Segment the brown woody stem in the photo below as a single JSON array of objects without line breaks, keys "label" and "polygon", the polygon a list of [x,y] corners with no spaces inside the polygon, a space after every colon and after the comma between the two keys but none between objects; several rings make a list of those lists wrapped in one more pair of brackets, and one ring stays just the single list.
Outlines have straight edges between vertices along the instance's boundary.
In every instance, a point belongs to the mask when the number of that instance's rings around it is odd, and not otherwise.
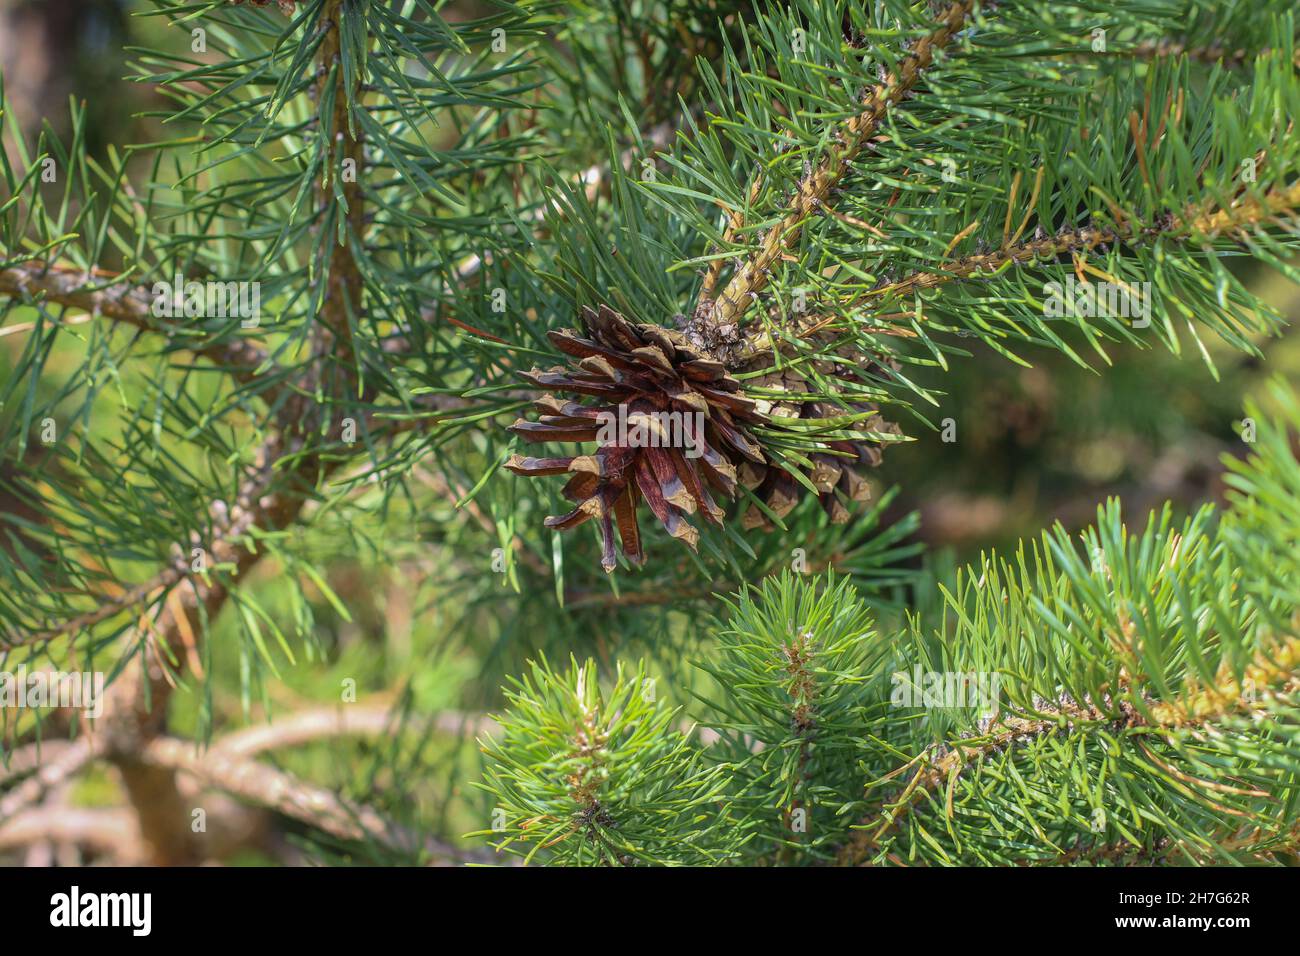
[{"label": "brown woody stem", "polygon": [[[152,299],[144,288],[115,281],[116,277],[95,270],[88,273],[84,270],[47,263],[30,262],[0,269],[0,295],[65,306],[158,334],[167,334],[169,330],[161,326],[152,314]],[[191,350],[206,358],[241,382],[253,380],[255,371],[267,361],[267,355],[259,346],[239,338],[228,341],[196,346]]]},{"label": "brown woody stem", "polygon": [[347,90],[341,55],[341,32],[342,0],[328,0],[322,11],[322,29],[327,30],[319,51],[321,80],[318,102],[322,101],[326,83],[333,82],[333,107],[329,122],[334,148],[328,158],[317,195],[321,209],[325,210],[335,203],[333,183],[337,176],[345,207],[337,211],[344,219],[346,242],[332,248],[320,320],[330,332],[334,341],[334,357],[350,378],[354,361],[353,324],[361,320],[364,281],[352,246],[363,235],[365,215],[361,182],[364,171],[364,147],[360,138],[352,134],[349,124],[349,103],[360,96],[360,89]]},{"label": "brown woody stem", "polygon": [[1246,688],[1272,687],[1284,694],[1294,693],[1300,685],[1300,640],[1291,638],[1279,646],[1260,651],[1241,681],[1226,676],[1220,684],[1204,688],[1190,688],[1181,696],[1169,702],[1147,702],[1145,716],[1129,701],[1133,694],[1124,676],[1119,692],[1102,706],[1074,703],[1039,711],[1029,717],[1013,716],[996,722],[977,738],[956,742],[952,749],[933,748],[914,761],[918,768],[896,800],[881,804],[839,854],[840,865],[857,865],[867,862],[882,848],[882,844],[924,799],[934,798],[965,768],[1007,748],[1052,734],[1096,724],[1125,728],[1146,727],[1165,735],[1181,729],[1203,727],[1217,719],[1234,714],[1267,714],[1267,695],[1256,699],[1243,693]]},{"label": "brown woody stem", "polygon": [[404,853],[424,852],[433,857],[447,859],[479,858],[395,824],[370,806],[345,799],[332,791],[299,780],[291,775],[248,758],[218,750],[201,753],[189,742],[167,737],[151,740],[140,756],[143,763],[165,772],[183,771],[195,777],[199,782],[276,811],[341,839],[355,841],[372,840],[395,852]]},{"label": "brown woody stem", "polygon": [[[1246,196],[1238,204],[1224,208],[1189,207],[1180,215],[1150,226],[1125,225],[1101,227],[1065,228],[1051,235],[956,259],[936,272],[913,272],[895,282],[870,290],[841,308],[844,313],[887,298],[901,300],[920,291],[936,288],[959,280],[993,274],[1006,265],[1017,267],[1053,260],[1063,255],[1083,254],[1113,243],[1132,245],[1161,238],[1187,241],[1233,233],[1283,217],[1300,213],[1300,186],[1299,182],[1270,190],[1261,197]],[[735,354],[732,362],[743,363],[774,347],[772,337],[764,332],[749,339]],[[820,330],[838,318],[833,314],[811,314],[800,323],[805,330]]]},{"label": "brown woody stem", "polygon": [[790,211],[765,236],[758,250],[738,268],[710,310],[708,320],[716,327],[736,326],[762,289],[766,287],[770,271],[796,242],[807,219],[815,214],[846,175],[852,162],[879,128],[888,112],[915,86],[923,71],[931,65],[936,51],[944,48],[964,24],[974,5],[974,0],[960,0],[949,5],[939,18],[940,26],[915,44],[910,53],[899,61],[897,69],[867,95],[862,111],[841,125],[825,159],[805,176],[797,187]]}]

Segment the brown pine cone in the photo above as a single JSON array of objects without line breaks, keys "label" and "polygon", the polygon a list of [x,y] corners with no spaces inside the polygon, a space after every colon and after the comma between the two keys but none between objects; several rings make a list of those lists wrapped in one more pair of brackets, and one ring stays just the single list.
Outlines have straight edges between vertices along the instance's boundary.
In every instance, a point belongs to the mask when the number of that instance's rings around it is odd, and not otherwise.
[{"label": "brown pine cone", "polygon": [[571,441],[600,443],[594,454],[555,458],[511,457],[505,467],[522,476],[571,475],[562,493],[577,506],[565,515],[547,517],[546,526],[567,531],[593,518],[599,519],[604,547],[601,564],[608,573],[616,566],[615,519],[622,551],[634,566],[645,561],[636,514],[642,498],[669,534],[695,549],[700,533],[686,518],[698,510],[706,520],[721,525],[724,513],[710,492],[731,498],[737,490],[736,462],[763,467],[766,459],[746,426],[766,420],[721,363],[704,355],[679,332],[653,325],[631,323],[609,307],[582,310],[587,335],[566,331],[547,333],[557,348],[576,359],[570,367],[524,373],[520,377],[543,390],[596,398],[593,405],[546,396],[534,404],[542,416],[537,423],[519,419],[510,429],[528,441]]}]

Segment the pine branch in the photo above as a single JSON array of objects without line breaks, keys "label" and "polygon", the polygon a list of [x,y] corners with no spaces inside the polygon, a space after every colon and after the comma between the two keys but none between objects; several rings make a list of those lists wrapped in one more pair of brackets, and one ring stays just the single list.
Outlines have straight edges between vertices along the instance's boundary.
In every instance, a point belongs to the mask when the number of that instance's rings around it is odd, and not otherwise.
[{"label": "pine branch", "polygon": [[[281,458],[301,448],[301,439],[291,439],[286,447],[278,436],[269,440],[261,449],[244,485],[232,505],[214,506],[214,539],[203,544],[216,563],[234,565],[232,577],[240,577],[266,553],[254,548],[248,536],[255,531],[274,531],[289,526],[305,503],[300,486],[281,487],[283,479],[276,469]],[[180,592],[179,605],[167,604],[150,624],[150,631],[168,647],[174,649],[182,626],[198,631],[204,617],[213,617],[228,594],[221,579],[204,580],[191,572],[188,555],[178,555],[173,566],[162,569],[146,582],[103,600],[96,609],[46,629],[0,640],[5,651],[76,634],[162,596],[169,589],[188,579],[192,586]],[[303,472],[309,467],[310,459],[299,459]],[[292,479],[299,469],[293,468],[287,477]]]},{"label": "pine branch", "polygon": [[155,599],[186,576],[188,568],[171,567],[163,569],[147,581],[123,591],[117,595],[106,598],[95,609],[43,630],[30,632],[16,639],[0,636],[0,650],[9,651],[21,646],[45,643],[62,637],[79,634],[126,611],[132,610]]},{"label": "pine branch", "polygon": [[[115,276],[95,270],[89,273],[71,267],[28,262],[0,269],[0,294],[35,303],[52,303],[83,311],[94,317],[99,316],[146,331],[170,336],[171,330],[160,326],[152,313],[152,299],[146,289],[122,283]],[[220,369],[242,383],[255,381],[269,360],[262,348],[246,340],[237,338],[228,341],[211,343],[193,348],[194,353],[210,360]],[[14,327],[4,329],[7,334]]]},{"label": "pine branch", "polygon": [[103,734],[83,736],[40,766],[32,775],[18,784],[0,797],[0,821],[7,821],[20,812],[37,804],[50,792],[77,774],[86,766],[106,753],[107,743]]},{"label": "pine branch", "polygon": [[482,855],[463,851],[430,837],[424,837],[389,820],[372,807],[339,796],[333,791],[304,782],[287,773],[235,754],[216,749],[201,754],[192,743],[168,737],[161,737],[148,742],[141,757],[149,765],[171,771],[182,771],[193,776],[201,783],[285,815],[342,840],[351,841],[372,841],[397,854],[408,856],[424,853],[433,858],[463,862],[482,859]]},{"label": "pine branch", "polygon": [[22,812],[12,818],[0,822],[0,851],[17,849],[44,841],[81,847],[108,857],[117,865],[137,864],[142,858],[142,848],[133,814],[127,809],[87,809],[64,806],[51,806]]},{"label": "pine branch", "polygon": [[[266,547],[257,547],[254,532],[275,532],[295,522],[318,483],[341,464],[340,460],[324,461],[319,449],[307,446],[303,425],[320,412],[308,405],[309,383],[291,402],[282,421],[296,424],[290,431],[275,433],[261,446],[251,474],[233,505],[227,508],[222,529],[208,547],[216,563],[234,565],[231,577],[240,579],[267,554]],[[161,659],[150,675],[137,678],[144,692],[134,703],[114,712],[118,722],[127,717],[128,730],[116,729],[115,758],[139,814],[144,838],[162,861],[181,853],[181,861],[195,850],[178,809],[181,804],[170,767],[144,756],[165,727],[167,707],[173,682]],[[333,247],[324,281],[326,289],[318,328],[328,335],[314,334],[314,359],[321,361],[331,343],[347,382],[355,382],[353,328],[361,314],[362,280],[351,244],[361,242],[364,214],[357,182],[341,183],[345,213],[344,241]],[[328,0],[323,10],[320,29],[326,33],[319,50],[321,82],[317,102],[325,103],[330,92],[334,94],[333,131],[342,148],[338,163],[326,173],[319,194],[325,209],[334,202],[332,179],[341,175],[345,158],[355,161],[358,182],[364,155],[346,120],[353,93],[345,87],[341,50],[342,0]],[[200,631],[206,621],[214,618],[229,597],[227,578],[195,578],[178,603],[165,607],[152,629],[168,657],[181,660],[180,636]],[[147,667],[142,657],[136,669]]]},{"label": "pine branch", "polygon": [[[1144,727],[1165,735],[1188,730],[1214,734],[1216,719],[1230,715],[1258,720],[1266,718],[1277,700],[1294,696],[1300,689],[1300,639],[1293,638],[1261,651],[1241,678],[1222,674],[1221,683],[1205,688],[1196,688],[1178,698],[1162,702],[1151,700],[1140,711],[1130,700],[1135,684],[1127,674],[1121,674],[1118,691],[1112,699],[1085,703],[1070,701],[1052,707],[1037,708],[1032,717],[1015,716],[997,721],[970,743],[962,741],[955,746],[937,745],[915,760],[918,769],[898,798],[886,803],[870,814],[856,835],[839,853],[840,865],[858,865],[867,861],[920,801],[934,799],[966,768],[1008,748],[1023,745],[1050,734],[1101,729],[1116,734]],[[1244,689],[1271,688],[1261,697],[1247,700]],[[1251,791],[1254,796],[1267,797],[1263,791]]]},{"label": "pine branch", "polygon": [[[343,463],[336,457],[328,458],[311,441],[311,422],[320,418],[319,385],[327,361],[342,369],[345,383],[357,382],[355,328],[362,317],[363,278],[359,255],[366,223],[360,183],[364,180],[362,136],[353,134],[348,108],[359,89],[346,89],[348,53],[342,50],[342,20],[353,15],[339,1],[324,6],[317,99],[322,105],[321,125],[330,131],[339,148],[331,153],[318,189],[317,233],[329,250],[320,283],[322,303],[312,335],[313,363],[292,387],[296,391],[276,417],[280,427],[263,444],[233,503],[212,505],[211,537],[200,542],[218,568],[200,577],[179,561],[143,584],[107,598],[101,606],[50,629],[23,634],[11,646],[24,646],[83,631],[154,601],[157,606],[140,620],[147,648],[114,687],[106,719],[112,744],[110,756],[122,771],[155,860],[174,862],[186,860],[183,829],[170,769],[145,762],[140,755],[149,740],[162,731],[174,679],[169,661],[185,661],[182,638],[203,631],[225,604],[234,581],[242,578],[270,549],[263,538],[292,525],[321,482]],[[148,301],[142,292],[119,286],[107,292],[74,287],[71,278],[58,276],[35,290],[73,307],[96,308],[116,320],[150,329]],[[374,408],[365,418],[391,434],[424,423],[415,419],[383,421],[384,409]],[[415,402],[437,411],[466,403],[438,395]],[[359,388],[330,382],[326,403]],[[26,284],[33,267],[5,272],[15,286]],[[350,160],[357,175],[343,175]]]},{"label": "pine branch", "polygon": [[0,756],[0,785],[5,785],[17,778],[37,770],[44,764],[67,752],[74,745],[68,741],[56,740],[43,740],[21,746]]},{"label": "pine branch", "polygon": [[1052,235],[1006,246],[991,252],[963,257],[941,271],[914,273],[872,291],[868,297],[850,304],[851,309],[871,300],[891,296],[900,298],[962,278],[974,278],[994,272],[1008,265],[1021,266],[1066,255],[1072,256],[1116,243],[1150,242],[1163,238],[1193,242],[1217,238],[1225,233],[1231,236],[1250,227],[1269,224],[1282,217],[1300,215],[1300,181],[1288,187],[1269,189],[1262,198],[1248,194],[1237,203],[1226,208],[1212,208],[1207,211],[1190,208],[1161,222],[1146,226],[1130,223],[1108,227],[1086,226],[1075,229],[1063,229]]},{"label": "pine branch", "polygon": [[888,77],[873,88],[865,100],[862,111],[834,131],[828,155],[815,169],[811,170],[797,186],[790,211],[767,234],[758,251],[739,267],[715,302],[702,299],[696,306],[695,318],[718,329],[737,325],[759,293],[766,287],[771,271],[798,239],[805,221],[816,214],[848,171],[852,162],[879,128],[890,109],[907,95],[933,61],[936,51],[943,49],[962,28],[974,6],[973,0],[960,0],[949,5],[939,18],[940,26],[917,42]]},{"label": "pine branch", "polygon": [[[1249,49],[1216,43],[1207,45],[1189,44],[1185,41],[1176,39],[1165,39],[1156,41],[1145,41],[1128,50],[1115,50],[1114,55],[1148,60],[1186,56],[1190,59],[1205,63],[1221,63],[1232,68],[1241,68],[1249,64],[1258,56],[1266,56],[1276,52],[1269,48]],[[1295,51],[1293,58],[1296,65],[1300,69],[1300,51]]]},{"label": "pine branch", "polygon": [[[230,577],[239,578],[265,554],[254,547],[251,535],[282,530],[294,522],[308,499],[302,486],[293,484],[310,474],[315,460],[310,456],[298,459],[290,469],[280,469],[281,463],[305,446],[300,438],[284,439],[275,435],[263,445],[243,486],[232,505],[222,502],[212,505],[213,538],[202,543],[215,563],[234,565]],[[182,609],[187,617],[185,624],[192,632],[200,628],[199,607],[210,620],[225,600],[225,585],[196,578],[185,555],[177,554],[175,564],[164,568],[144,582],[102,599],[94,609],[44,629],[10,637],[0,636],[0,651],[50,642],[62,637],[79,635],[112,618],[161,600],[189,578],[193,587],[177,591],[180,603],[168,603],[149,624],[149,630],[169,648],[174,647],[180,621],[177,612]],[[367,420],[375,432],[391,436],[408,429],[428,426],[428,418],[385,419],[371,411]],[[427,403],[435,414],[466,406],[464,401],[434,396]],[[327,474],[337,470],[344,462],[335,460],[327,465]]]},{"label": "pine branch", "polygon": [[[1150,243],[1163,239],[1195,244],[1224,237],[1231,238],[1254,227],[1272,224],[1281,219],[1300,217],[1300,181],[1286,187],[1271,188],[1261,196],[1247,193],[1227,208],[1214,206],[1206,209],[1202,203],[1148,226],[1129,222],[1118,225],[1065,228],[1053,234],[962,257],[936,271],[916,271],[883,285],[848,303],[838,313],[811,313],[790,332],[801,339],[829,327],[843,314],[882,299],[908,300],[914,294],[964,279],[976,280],[1009,267],[1029,267],[1065,256],[1073,257],[1116,244]],[[753,336],[737,354],[737,361],[745,362],[772,348],[772,336],[765,331]],[[892,331],[886,327],[879,330],[883,335]]]},{"label": "pine branch", "polygon": [[[333,111],[329,118],[334,147],[319,187],[318,201],[323,209],[334,208],[334,216],[327,216],[321,227],[348,238],[333,245],[330,254],[320,321],[333,337],[333,357],[347,372],[348,381],[355,381],[353,329],[361,319],[363,282],[354,247],[363,242],[366,215],[361,184],[366,173],[364,147],[351,122],[350,112],[361,95],[359,69],[355,85],[349,89],[342,53],[344,0],[326,0],[321,15],[319,30],[323,35],[319,56],[321,80],[317,92],[317,103],[332,101]],[[342,220],[336,230],[330,230],[335,215]],[[335,186],[342,195],[336,208]],[[353,175],[343,175],[350,164]],[[334,237],[326,234],[327,243]]]},{"label": "pine branch", "polygon": [[[1121,4],[1105,14],[1115,51],[1086,54],[1096,4],[733,3],[654,24],[659,8],[583,12],[553,30],[545,0],[449,25],[434,6],[311,0],[287,20],[221,4],[193,12],[156,0],[169,30],[203,16],[216,57],[144,52],[140,72],[178,107],[153,114],[195,132],[149,148],[157,181],[137,197],[121,164],[87,161],[80,125],[70,150],[49,142],[66,196],[54,204],[25,148],[0,173],[15,201],[0,203],[2,245],[57,262],[97,263],[122,254],[132,277],[183,270],[263,283],[277,320],[261,339],[221,342],[149,314],[147,295],[121,278],[18,258],[0,269],[0,304],[35,306],[42,320],[0,329],[23,348],[4,401],[3,441],[21,452],[0,478],[22,502],[0,557],[6,649],[127,648],[96,745],[123,773],[145,858],[197,863],[184,799],[192,778],[345,839],[404,855],[455,851],[250,757],[278,747],[393,732],[396,716],[378,706],[311,709],[219,738],[206,754],[166,734],[170,695],[219,615],[242,611],[245,692],[278,664],[257,620],[280,633],[285,596],[305,645],[318,601],[296,572],[321,568],[335,539],[383,554],[395,521],[439,549],[419,587],[454,608],[484,666],[459,703],[477,709],[497,672],[544,648],[564,655],[662,636],[650,657],[678,693],[717,696],[698,735],[647,695],[643,671],[600,694],[594,664],[531,672],[501,723],[459,712],[408,718],[401,726],[442,734],[466,725],[501,736],[490,785],[508,819],[489,838],[554,861],[617,864],[828,859],[865,817],[868,854],[896,862],[1042,862],[1054,854],[1115,863],[1219,852],[1257,860],[1293,842],[1294,671],[1263,674],[1285,691],[1241,709],[1229,681],[1190,684],[1194,666],[1230,669],[1293,624],[1294,571],[1279,547],[1297,534],[1248,524],[1249,505],[1187,553],[1196,571],[1142,563],[1166,542],[1153,532],[1130,552],[1117,512],[1098,528],[1115,571],[1090,575],[1062,538],[1033,583],[966,581],[943,621],[873,638],[866,603],[845,595],[819,604],[802,582],[780,591],[769,572],[791,566],[791,543],[818,549],[797,567],[841,566],[879,592],[898,586],[899,538],[830,526],[868,484],[837,485],[850,437],[868,432],[857,458],[878,461],[888,403],[929,394],[913,368],[945,366],[949,333],[1073,352],[1073,331],[1091,344],[1139,338],[1117,319],[1058,323],[1026,288],[1028,270],[1152,283],[1161,334],[1176,350],[1178,318],[1247,350],[1278,321],[1222,261],[1239,250],[1294,277],[1294,134],[1293,17],[1278,0],[1217,14],[1212,2]],[[581,559],[593,542],[554,541],[521,520],[541,513],[546,497],[491,478],[511,451],[494,420],[529,397],[505,379],[547,351],[553,324],[604,302],[652,330],[690,305],[692,331],[729,367],[739,394],[797,425],[754,427],[769,474],[750,469],[737,496],[766,504],[785,534],[743,535],[724,518],[695,555],[601,589]],[[888,668],[910,649],[929,665],[1003,669],[1016,683],[1012,716],[995,723],[888,702]],[[696,632],[701,586],[750,579],[763,591],[724,638]],[[67,783],[40,784],[25,749],[2,781],[26,822]],[[530,566],[530,587],[515,596],[482,569],[484,536]],[[43,454],[27,438],[46,415],[98,428]],[[1130,647],[1103,642],[1111,617],[1132,603],[1145,611]],[[199,574],[165,550],[179,524],[214,566]],[[685,677],[682,649],[725,647],[721,666]],[[287,588],[243,584],[267,555],[293,575]],[[1092,800],[1136,811],[1101,834],[1085,818]],[[361,423],[367,455],[353,454],[335,438],[339,413]],[[700,70],[684,80],[679,55],[653,49],[677,28]],[[123,336],[67,332],[96,316],[129,328]],[[694,79],[680,131],[659,121]],[[1240,164],[1267,156],[1262,182],[1246,193]],[[70,382],[51,373],[82,345],[89,354]],[[798,476],[827,510],[797,507]],[[213,389],[207,363],[245,388]],[[778,370],[737,367],[767,349]],[[1288,500],[1268,474],[1259,500]],[[939,163],[952,155],[964,164],[940,184]],[[1132,683],[1096,687],[1122,664]],[[1096,749],[1108,728],[1123,732],[1114,751]],[[1239,74],[1252,49],[1279,52]],[[451,439],[445,470],[420,484]],[[1219,547],[1239,561],[1230,575],[1214,560]]]},{"label": "pine branch", "polygon": [[211,750],[232,756],[249,757],[266,751],[294,747],[324,739],[348,736],[378,737],[400,730],[417,734],[431,731],[450,735],[481,734],[491,736],[498,732],[499,724],[485,716],[445,710],[430,718],[416,716],[403,720],[390,707],[357,703],[327,708],[314,708],[291,713],[264,725],[248,727],[228,734],[213,743]]},{"label": "pine branch", "polygon": [[[877,639],[867,611],[850,592],[788,574],[740,594],[701,669],[709,677],[707,697],[677,676],[704,705],[698,721],[719,734],[701,753],[731,784],[718,810],[725,832],[748,839],[710,847],[730,861],[834,859],[841,864],[1049,863],[1072,854],[1120,864],[1177,855],[1186,860],[1260,862],[1291,851],[1300,825],[1291,806],[1300,720],[1300,607],[1295,548],[1300,477],[1293,436],[1300,427],[1300,398],[1277,385],[1271,398],[1284,417],[1271,420],[1247,403],[1258,450],[1248,461],[1226,460],[1230,508],[1218,518],[1209,506],[1176,527],[1166,506],[1141,533],[1129,532],[1113,502],[1078,542],[1059,527],[1011,560],[989,556],[941,587],[941,609],[919,612],[902,632]],[[567,725],[553,696],[524,685],[502,723],[514,728],[494,752],[487,785],[501,798],[510,779],[528,779],[563,751],[561,739],[540,740],[534,728]],[[618,776],[617,750],[603,767]],[[539,794],[531,807],[556,807]]]},{"label": "pine branch", "polygon": [[[606,693],[597,685],[595,663],[573,664],[565,673],[554,672],[543,658],[507,695],[513,706],[502,719],[499,735],[482,746],[490,761],[483,787],[493,794],[502,817],[491,830],[472,835],[491,838],[498,851],[522,855],[526,863],[537,857],[587,865],[624,866],[640,863],[709,862],[724,858],[714,844],[733,844],[744,836],[715,813],[725,781],[719,773],[702,765],[671,710],[656,700],[643,669],[631,674],[618,667],[614,686]],[[679,827],[664,827],[667,820],[678,821]]]}]

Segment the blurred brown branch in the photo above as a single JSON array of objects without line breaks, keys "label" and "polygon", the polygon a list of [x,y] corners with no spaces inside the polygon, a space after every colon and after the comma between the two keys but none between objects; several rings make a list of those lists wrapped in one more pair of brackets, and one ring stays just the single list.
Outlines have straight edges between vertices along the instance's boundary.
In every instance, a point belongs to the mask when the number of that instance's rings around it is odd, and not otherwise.
[{"label": "blurred brown branch", "polygon": [[0,825],[0,851],[14,849],[45,841],[55,844],[69,844],[90,849],[97,853],[111,858],[114,863],[127,864],[142,862],[140,858],[141,846],[135,814],[129,809],[87,809],[55,805],[26,811]]},{"label": "blurred brown branch", "polygon": [[344,840],[372,840],[393,851],[404,854],[426,853],[430,856],[447,860],[483,859],[482,855],[466,853],[434,839],[424,837],[389,820],[372,807],[343,798],[333,791],[304,782],[289,774],[236,753],[214,748],[203,754],[191,743],[168,737],[160,737],[149,742],[142,754],[144,761],[153,766],[191,774],[203,784],[271,809]]},{"label": "blurred brown branch", "polygon": [[43,762],[30,776],[0,796],[0,821],[6,821],[42,800],[46,794],[73,776],[104,753],[106,742],[101,735],[82,737],[65,748],[57,750],[54,758]]},{"label": "blurred brown branch", "polygon": [[430,718],[415,716],[406,721],[388,707],[358,703],[296,711],[265,725],[248,727],[231,733],[215,742],[211,750],[233,757],[249,757],[265,751],[296,746],[323,739],[345,736],[377,736],[393,733],[400,729],[415,733],[434,732],[449,734],[494,734],[499,724],[485,716],[446,710]]}]

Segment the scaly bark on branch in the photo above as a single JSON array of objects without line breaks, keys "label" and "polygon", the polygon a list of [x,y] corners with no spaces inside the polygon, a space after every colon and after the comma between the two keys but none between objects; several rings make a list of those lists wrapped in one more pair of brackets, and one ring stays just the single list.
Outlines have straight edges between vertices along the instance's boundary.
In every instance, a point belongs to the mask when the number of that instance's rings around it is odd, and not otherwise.
[{"label": "scaly bark on branch", "polygon": [[[169,335],[171,331],[152,315],[152,298],[144,288],[114,281],[115,277],[68,267],[31,262],[0,269],[0,295],[38,300],[75,309],[161,335]],[[267,361],[267,355],[258,345],[243,339],[236,339],[185,348],[208,359],[242,383],[254,380],[254,372]]]},{"label": "scaly bark on branch", "polygon": [[1134,693],[1127,677],[1113,699],[1097,704],[1071,702],[1053,710],[1045,708],[1030,716],[1013,716],[997,721],[978,737],[953,742],[954,747],[933,747],[901,770],[916,764],[917,770],[899,796],[880,805],[838,855],[840,865],[859,865],[871,859],[888,835],[893,834],[923,800],[936,798],[954,776],[961,774],[965,768],[1007,748],[1051,734],[1104,724],[1113,733],[1126,728],[1146,727],[1166,735],[1185,728],[1203,727],[1232,713],[1266,715],[1270,694],[1245,697],[1244,688],[1274,688],[1277,695],[1295,694],[1300,688],[1300,640],[1292,638],[1279,646],[1260,651],[1240,682],[1234,677],[1224,676],[1218,686],[1185,688],[1182,695],[1166,702],[1146,702],[1149,718],[1130,701]]},{"label": "scaly bark on branch", "polygon": [[[934,271],[914,272],[894,282],[875,288],[842,307],[842,314],[884,299],[906,300],[910,295],[959,281],[993,274],[1005,266],[1021,268],[1054,260],[1061,256],[1089,253],[1102,246],[1119,243],[1133,245],[1160,239],[1187,241],[1229,235],[1282,218],[1300,216],[1300,181],[1289,186],[1274,188],[1259,197],[1247,195],[1236,205],[1226,208],[1193,206],[1159,224],[1140,226],[1131,223],[1101,227],[1066,228],[1052,234],[989,251],[961,257]],[[773,347],[771,336],[764,332],[751,338],[736,352],[735,362],[747,362]],[[812,312],[792,334],[799,336],[823,329],[838,318],[837,314]]]},{"label": "scaly bark on branch", "polygon": [[134,814],[128,809],[86,809],[63,806],[55,806],[26,811],[0,825],[0,851],[13,850],[44,840],[59,844],[70,844],[109,856],[114,864],[133,864],[139,862],[141,846]]},{"label": "scaly bark on branch", "polygon": [[939,18],[939,27],[918,41],[907,55],[900,59],[897,69],[872,89],[865,99],[862,111],[841,125],[825,159],[798,184],[790,211],[765,236],[758,250],[736,270],[715,303],[701,301],[695,316],[716,328],[738,325],[752,302],[767,284],[770,271],[796,242],[807,219],[815,214],[846,175],[852,162],[879,128],[889,110],[906,96],[933,61],[936,51],[943,49],[962,28],[974,5],[973,0],[961,0],[949,5]]}]

